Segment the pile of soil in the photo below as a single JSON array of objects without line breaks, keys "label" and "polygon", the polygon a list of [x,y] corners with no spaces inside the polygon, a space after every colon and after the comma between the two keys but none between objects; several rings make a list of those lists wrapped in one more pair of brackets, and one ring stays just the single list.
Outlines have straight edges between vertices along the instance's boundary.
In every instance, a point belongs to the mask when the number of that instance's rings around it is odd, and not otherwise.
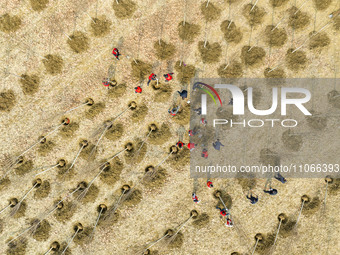
[{"label": "pile of soil", "polygon": [[276,166],[280,165],[280,156],[275,152],[267,148],[265,148],[260,151],[260,159],[261,163],[265,165]]},{"label": "pile of soil", "polygon": [[148,113],[148,106],[147,108],[146,104],[142,103],[143,104],[138,104],[136,109],[134,109],[132,115],[131,114],[131,119],[133,123],[137,123],[143,121],[147,115]]},{"label": "pile of soil", "polygon": [[112,98],[118,98],[122,96],[126,91],[126,84],[124,83],[120,84],[119,84],[115,86],[111,86],[108,91],[108,95]]},{"label": "pile of soil", "polygon": [[[43,242],[41,241],[46,241],[49,237],[50,236],[51,226],[47,220],[43,220],[43,221],[39,223],[39,224],[32,235],[33,238],[38,241]],[[31,221],[31,224],[33,224],[37,221],[40,221],[37,219],[35,219]]]},{"label": "pile of soil", "polygon": [[195,76],[195,66],[187,64],[184,67],[184,64],[179,61],[177,61],[174,68],[175,68],[176,72],[176,77],[180,84],[189,84],[191,79]]},{"label": "pile of soil", "polygon": [[288,2],[290,1],[288,0],[270,0],[270,5],[271,3],[272,7],[276,8],[274,7],[280,7],[284,5]]},{"label": "pile of soil", "polygon": [[159,167],[156,169],[150,170],[144,174],[146,174],[146,176],[143,180],[143,184],[147,187],[153,189],[159,188],[163,186],[165,182],[168,175],[167,172],[164,168],[160,167]]},{"label": "pile of soil", "polygon": [[188,124],[190,120],[190,106],[189,104],[185,104],[187,105],[181,107],[178,112],[172,119],[177,123],[183,125]]},{"label": "pile of soil", "polygon": [[301,12],[297,7],[293,6],[288,10],[289,12],[289,18],[288,25],[293,28],[299,30],[304,28],[310,23],[310,19],[309,15],[305,12]]},{"label": "pile of soil", "polygon": [[1,191],[5,188],[7,188],[10,184],[11,182],[9,178],[7,176],[6,178],[2,178],[0,181],[0,191]]},{"label": "pile of soil", "polygon": [[26,160],[28,161],[24,161],[17,166],[14,170],[15,174],[20,175],[18,176],[22,176],[30,172],[33,168],[33,161],[31,160]]},{"label": "pile of soil", "polygon": [[318,32],[314,31],[309,34],[310,38],[309,43],[309,48],[311,49],[322,48],[328,46],[330,43],[330,39],[326,32],[321,32],[317,34],[316,33]]},{"label": "pile of soil", "polygon": [[338,17],[334,17],[334,21],[333,26],[335,30],[340,30],[340,15],[336,16]]},{"label": "pile of soil", "polygon": [[79,124],[76,122],[71,122],[71,123],[67,125],[63,125],[59,132],[59,135],[66,139],[73,138],[75,134],[75,133],[79,128]]},{"label": "pile of soil", "polygon": [[39,76],[32,74],[34,75],[30,75],[25,74],[21,75],[22,79],[20,79],[21,86],[24,94],[27,95],[32,95],[36,93],[38,91],[40,83],[40,79]]},{"label": "pile of soil", "polygon": [[136,10],[137,8],[137,6],[135,2],[131,0],[119,0],[117,4],[117,1],[113,1],[113,7],[115,14],[116,17],[120,19],[126,19],[131,17]]},{"label": "pile of soil", "polygon": [[328,101],[333,107],[340,108],[340,93],[338,91],[334,90],[332,91],[327,94],[328,100]]},{"label": "pile of soil", "polygon": [[340,178],[334,178],[333,181],[333,183],[329,184],[328,191],[329,189],[329,194],[332,195],[337,195],[337,194],[340,190]]},{"label": "pile of soil", "polygon": [[171,59],[174,55],[176,51],[176,49],[174,45],[170,43],[166,43],[166,42],[162,40],[158,41],[158,40],[154,42],[154,46],[156,57],[161,60],[167,60]]},{"label": "pile of soil", "polygon": [[184,241],[184,235],[180,232],[178,232],[176,236],[172,237],[174,236],[172,236],[164,238],[168,241],[168,246],[166,246],[170,249],[175,249],[179,248],[183,245]]},{"label": "pile of soil", "polygon": [[314,214],[319,210],[321,203],[321,201],[319,197],[315,196],[309,202],[305,202],[304,205],[303,210],[302,208],[302,213],[307,216],[310,216]]},{"label": "pile of soil", "polygon": [[81,157],[83,159],[88,160],[89,157],[91,153],[93,154],[92,155],[92,156],[90,157],[95,158],[97,154],[97,149],[95,149],[95,151],[92,153],[92,151],[93,150],[95,146],[95,145],[89,142],[87,146],[80,152],[79,157]]},{"label": "pile of soil", "polygon": [[83,230],[78,232],[73,241],[74,241],[75,244],[80,245],[88,244],[91,240],[91,235],[93,228],[89,227],[85,227]]},{"label": "pile of soil", "polygon": [[218,71],[218,75],[223,78],[235,78],[242,77],[243,73],[243,68],[240,62],[236,61],[234,61],[227,65],[228,64],[224,64],[219,67],[217,71]]},{"label": "pile of soil", "polygon": [[36,189],[34,194],[34,198],[37,199],[41,199],[46,198],[49,194],[51,190],[51,186],[49,181],[45,180],[46,181],[43,181],[41,185],[40,184],[39,189]]},{"label": "pile of soil", "polygon": [[241,59],[244,64],[248,66],[254,66],[262,62],[266,54],[263,48],[259,47],[256,46],[251,48],[250,46],[243,46],[241,53]]},{"label": "pile of soil", "polygon": [[13,217],[13,218],[17,219],[25,216],[25,211],[26,213],[27,206],[26,202],[22,202],[19,208]]},{"label": "pile of soil", "polygon": [[53,149],[56,145],[55,143],[49,140],[45,141],[47,142],[41,143],[39,145],[37,151],[41,156],[47,156]]},{"label": "pile of soil", "polygon": [[22,21],[21,23],[21,18],[17,17],[19,16],[13,15],[14,16],[7,14],[9,13],[6,13],[0,17],[0,31],[7,33],[16,31],[20,28]]},{"label": "pile of soil", "polygon": [[91,20],[91,30],[92,34],[96,37],[100,37],[105,35],[109,33],[111,24],[113,24],[104,16],[103,15],[100,19],[98,18],[93,18],[93,20]]},{"label": "pile of soil", "polygon": [[254,26],[262,23],[263,17],[264,17],[266,13],[263,8],[262,8],[257,5],[253,8],[253,5],[251,4],[246,4],[243,9],[243,13],[244,17],[248,20],[250,26]]},{"label": "pile of soil", "polygon": [[[231,209],[232,205],[232,198],[228,193],[223,190],[217,190],[213,193],[213,197],[218,201],[216,206],[218,206],[220,208],[224,208],[224,206],[220,199],[221,198],[225,205],[228,209]],[[220,198],[219,198],[217,194],[220,194]]]},{"label": "pile of soil", "polygon": [[142,81],[151,74],[152,70],[152,65],[139,60],[136,60],[136,62],[134,61],[131,62],[132,70],[132,75],[135,79],[139,81],[139,82]]},{"label": "pile of soil", "polygon": [[288,36],[284,28],[274,28],[276,27],[272,25],[268,25],[265,30],[265,40],[268,45],[273,46],[280,47],[284,45],[287,41]]},{"label": "pile of soil", "polygon": [[206,43],[206,47],[204,47],[204,41],[200,41],[198,44],[198,49],[201,55],[202,61],[204,63],[212,63],[219,62],[220,57],[222,52],[221,45],[217,42],[211,44],[208,42]]},{"label": "pile of soil", "polygon": [[226,20],[222,22],[220,27],[224,35],[225,40],[229,43],[233,43],[237,44],[238,43],[242,40],[243,36],[242,32],[241,32],[240,28],[236,27],[235,23],[232,21]]},{"label": "pile of soil", "polygon": [[280,228],[279,235],[284,238],[285,238],[291,235],[293,231],[296,224],[296,220],[294,220],[289,217],[288,218],[285,222],[283,220]]},{"label": "pile of soil", "polygon": [[69,164],[64,164],[66,165],[62,167],[58,167],[57,179],[61,181],[68,181],[73,180],[73,179],[75,175],[75,165],[69,170],[71,163]]},{"label": "pile of soil", "polygon": [[154,95],[154,102],[158,102],[159,103],[164,102],[162,103],[169,101],[170,98],[172,94],[172,87],[166,84],[159,84],[159,88],[156,83],[154,83],[150,85],[157,91]]},{"label": "pile of soil", "polygon": [[178,28],[178,33],[180,38],[184,41],[189,42],[187,43],[192,43],[200,33],[200,27],[199,25],[186,22],[183,23],[183,21],[179,23]]},{"label": "pile of soil", "polygon": [[49,55],[45,55],[43,60],[42,61],[44,65],[47,72],[52,75],[60,74],[62,72],[63,64],[63,60],[61,56],[54,54],[47,54]]},{"label": "pile of soil", "polygon": [[[126,163],[130,164],[135,163],[140,163],[143,159],[146,154],[148,146],[147,145],[147,141],[143,144],[143,148],[142,145],[143,141],[141,139],[137,139],[134,143],[134,144],[131,150],[125,152],[125,155],[124,155]],[[138,155],[136,154],[138,150],[141,147],[141,149],[139,151]]]},{"label": "pile of soil", "polygon": [[197,219],[192,222],[193,226],[199,229],[200,229],[207,226],[209,224],[210,220],[210,218],[208,214],[204,213],[203,213],[199,215]]},{"label": "pile of soil", "polygon": [[[72,220],[71,219],[75,212],[76,208],[72,202],[65,202],[64,200],[63,205],[64,206],[60,209],[57,209],[55,213],[54,214],[55,218],[60,222],[64,223],[70,220]],[[56,202],[55,200],[55,204],[56,204],[61,200],[57,200]]]},{"label": "pile of soil", "polygon": [[93,119],[105,109],[105,103],[101,102],[97,103],[96,103],[91,106],[90,107],[85,113],[85,117],[89,119]]},{"label": "pile of soil", "polygon": [[106,184],[111,186],[117,182],[120,178],[120,175],[124,167],[124,165],[122,161],[117,157],[111,161],[109,166],[106,167],[103,171],[100,176],[100,180]]},{"label": "pile of soil", "polygon": [[[27,248],[28,242],[26,238],[21,238],[17,239],[8,244],[8,247],[6,251],[6,255],[24,255],[26,254],[26,250]],[[6,241],[8,242],[12,239],[10,239]]]},{"label": "pile of soil", "polygon": [[98,225],[98,227],[102,227],[105,228],[110,227],[118,222],[120,218],[120,213],[117,211],[113,212],[115,213],[109,212],[108,211],[111,210],[113,208],[114,208],[115,205],[112,205],[112,208],[110,208],[103,217],[100,218],[103,220],[99,220]]},{"label": "pile of soil", "polygon": [[270,70],[273,68],[266,68],[264,72],[264,77],[267,78],[275,78],[280,79],[278,78],[283,78],[285,77],[285,73],[283,69],[281,68],[277,68],[274,70],[270,72]]},{"label": "pile of soil", "polygon": [[295,152],[300,150],[303,144],[303,140],[301,135],[295,134],[289,129],[282,133],[282,141],[285,147]]},{"label": "pile of soil", "polygon": [[[99,189],[96,185],[92,184],[86,193],[86,194],[81,200],[81,202],[86,203],[95,202],[97,197],[98,197]],[[74,198],[76,198],[84,191],[82,190],[81,189],[74,193]]]},{"label": "pile of soil", "polygon": [[261,241],[259,241],[257,246],[256,249],[257,252],[261,252],[262,255],[264,252],[268,251],[269,247],[270,249],[274,243],[275,239],[276,233],[267,233],[263,238]]},{"label": "pile of soil", "polygon": [[326,9],[331,5],[332,1],[333,0],[313,0],[315,7],[317,10],[322,11]]},{"label": "pile of soil", "polygon": [[202,2],[200,9],[203,16],[206,21],[209,22],[219,19],[219,18],[221,14],[221,9],[220,9],[210,2],[209,3],[207,7],[207,1],[203,3]]},{"label": "pile of soil", "polygon": [[255,188],[256,186],[256,182],[257,184],[256,178],[249,178],[251,174],[249,174],[251,173],[247,174],[248,178],[237,178],[237,180],[239,184],[242,188],[243,191],[246,192],[249,190],[251,190]]},{"label": "pile of soil", "polygon": [[163,123],[159,129],[157,126],[157,129],[151,133],[148,139],[148,142],[151,144],[157,145],[161,145],[168,141],[172,135],[171,132],[170,128],[168,124]]},{"label": "pile of soil", "polygon": [[293,53],[294,49],[288,49],[285,60],[286,62],[287,68],[288,68],[293,71],[298,71],[305,68],[307,63],[307,58],[306,53],[300,50],[298,50]]},{"label": "pile of soil", "polygon": [[308,126],[317,131],[320,131],[324,129],[327,125],[327,119],[326,117],[318,116],[317,113],[311,110],[310,113],[313,115],[307,116],[306,115],[306,119]]},{"label": "pile of soil", "polygon": [[124,205],[128,206],[132,206],[137,205],[141,201],[143,197],[141,191],[137,189],[132,190],[134,191],[127,193],[125,196],[127,197],[124,200]]},{"label": "pile of soil", "polygon": [[73,35],[70,36],[71,39],[68,39],[67,42],[71,49],[76,53],[80,53],[84,52],[89,49],[89,39],[83,32],[79,31],[75,31]]},{"label": "pile of soil", "polygon": [[114,123],[111,128],[110,128],[106,131],[105,136],[106,138],[112,141],[115,141],[122,137],[122,136],[124,132],[124,125],[120,122],[114,122]]},{"label": "pile of soil", "polygon": [[64,242],[60,245],[60,249],[53,254],[54,255],[72,255],[71,249],[68,247],[66,251],[63,253],[64,250],[67,246],[67,242]]},{"label": "pile of soil", "polygon": [[8,112],[15,106],[16,102],[16,97],[13,91],[11,90],[5,90],[0,93],[0,111],[4,112]]},{"label": "pile of soil", "polygon": [[45,9],[47,6],[49,2],[49,0],[30,0],[30,2],[31,6],[34,11],[39,11],[39,12]]}]

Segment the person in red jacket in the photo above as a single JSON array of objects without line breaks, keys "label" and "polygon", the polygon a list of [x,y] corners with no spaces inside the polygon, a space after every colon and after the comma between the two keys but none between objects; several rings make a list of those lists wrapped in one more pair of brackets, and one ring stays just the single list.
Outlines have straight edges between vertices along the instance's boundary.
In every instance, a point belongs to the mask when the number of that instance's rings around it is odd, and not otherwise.
[{"label": "person in red jacket", "polygon": [[203,149],[202,152],[201,156],[205,158],[208,158],[208,153],[207,149]]},{"label": "person in red jacket", "polygon": [[119,56],[122,54],[120,54],[118,49],[116,48],[114,48],[112,52],[112,54],[117,58],[115,59],[119,60]]},{"label": "person in red jacket", "polygon": [[165,80],[165,82],[167,82],[171,81],[173,77],[171,76],[175,73],[167,73],[169,74],[164,74]]},{"label": "person in red jacket", "polygon": [[176,143],[176,145],[177,147],[181,149],[182,149],[185,144],[183,142],[179,141]]},{"label": "person in red jacket", "polygon": [[192,195],[192,198],[195,203],[199,203],[201,201],[199,200],[198,199],[198,198],[196,194],[194,192]]},{"label": "person in red jacket", "polygon": [[220,210],[220,214],[224,217],[228,215],[230,214],[228,213],[226,208],[224,208],[222,209],[217,206],[216,205],[216,209],[219,209]]},{"label": "person in red jacket", "polygon": [[137,86],[136,88],[135,86],[135,93],[142,93],[142,89],[141,86]]},{"label": "person in red jacket", "polygon": [[104,80],[106,79],[103,79],[102,83],[105,87],[109,88],[110,84],[109,80],[108,79]]},{"label": "person in red jacket", "polygon": [[147,84],[148,87],[149,85],[149,84],[152,80],[156,80],[157,78],[156,77],[158,76],[153,73],[149,76]]},{"label": "person in red jacket", "polygon": [[209,180],[207,180],[207,184],[208,188],[213,188],[213,185],[211,181]]},{"label": "person in red jacket", "polygon": [[194,143],[188,143],[187,146],[190,151],[194,150],[196,144]]}]

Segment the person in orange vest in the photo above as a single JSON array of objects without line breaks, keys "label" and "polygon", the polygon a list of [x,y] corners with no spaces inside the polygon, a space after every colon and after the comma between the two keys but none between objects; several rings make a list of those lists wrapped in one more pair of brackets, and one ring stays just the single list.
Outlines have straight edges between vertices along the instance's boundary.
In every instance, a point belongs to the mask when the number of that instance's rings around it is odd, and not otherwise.
[{"label": "person in orange vest", "polygon": [[198,199],[198,198],[196,194],[194,192],[192,195],[192,198],[195,203],[199,203],[201,201],[199,200]]},{"label": "person in orange vest", "polygon": [[148,85],[149,87],[149,83],[153,80],[154,80],[158,79],[156,77],[158,76],[153,73],[148,77],[147,87]]},{"label": "person in orange vest", "polygon": [[183,142],[179,141],[176,143],[176,145],[177,147],[181,149],[182,149],[185,144]]},{"label": "person in orange vest", "polygon": [[171,81],[173,77],[171,76],[175,73],[167,73],[169,74],[164,74],[165,80],[165,82],[167,82]]},{"label": "person in orange vest", "polygon": [[208,188],[213,188],[213,183],[209,180],[207,180],[207,184]]},{"label": "person in orange vest", "polygon": [[119,56],[122,54],[120,54],[118,49],[116,48],[114,48],[112,52],[112,54],[117,58],[115,59],[119,60]]},{"label": "person in orange vest", "polygon": [[137,86],[136,88],[135,86],[135,93],[142,93],[142,89],[141,86]]}]

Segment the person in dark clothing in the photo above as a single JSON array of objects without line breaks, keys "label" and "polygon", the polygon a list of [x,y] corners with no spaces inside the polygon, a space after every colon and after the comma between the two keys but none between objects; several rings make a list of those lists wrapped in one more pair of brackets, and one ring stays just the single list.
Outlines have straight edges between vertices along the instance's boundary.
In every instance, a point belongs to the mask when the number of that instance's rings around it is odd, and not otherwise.
[{"label": "person in dark clothing", "polygon": [[201,107],[193,110],[196,114],[201,115]]},{"label": "person in dark clothing", "polygon": [[222,145],[223,146],[224,146],[220,141],[218,138],[217,141],[213,143],[213,147],[217,150],[219,151]]},{"label": "person in dark clothing", "polygon": [[279,173],[278,173],[274,175],[274,178],[283,183],[285,183],[287,180]]},{"label": "person in dark clothing", "polygon": [[250,200],[251,204],[256,204],[258,201],[258,196],[256,195],[253,196],[252,191],[250,190],[247,195],[246,198]]},{"label": "person in dark clothing", "polygon": [[229,105],[233,105],[233,98],[231,98],[228,104]]},{"label": "person in dark clothing", "polygon": [[278,193],[277,189],[272,189],[274,188],[269,187],[269,189],[262,190],[266,193],[272,195],[276,195]]},{"label": "person in dark clothing", "polygon": [[187,98],[187,90],[183,90],[181,91],[177,91],[183,100],[186,98]]}]

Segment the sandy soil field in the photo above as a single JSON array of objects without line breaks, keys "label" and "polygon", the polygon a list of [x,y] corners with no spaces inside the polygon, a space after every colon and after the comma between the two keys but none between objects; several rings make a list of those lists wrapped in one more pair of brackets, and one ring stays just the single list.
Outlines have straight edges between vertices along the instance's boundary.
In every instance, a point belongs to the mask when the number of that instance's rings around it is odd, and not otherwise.
[{"label": "sandy soil field", "polygon": [[[300,130],[307,130],[302,148],[298,153],[312,155],[318,153],[336,156],[340,144],[332,145],[339,136],[340,103],[336,96],[339,95],[339,16],[330,19],[329,15],[340,8],[339,1],[270,0],[214,0],[206,2],[191,0],[109,0],[1,0],[0,5],[0,65],[1,71],[0,104],[0,161],[1,165],[0,196],[0,228],[0,254],[61,254],[73,236],[65,254],[253,254],[340,254],[339,178],[327,183],[324,178],[288,179],[287,183],[272,181],[279,194],[270,197],[262,192],[267,179],[256,179],[254,184],[235,179],[213,179],[214,189],[208,189],[205,178],[190,179],[190,154],[188,148],[168,155],[184,129],[184,142],[188,143],[190,96],[184,101],[179,98],[176,91],[189,87],[191,78],[269,78],[334,78],[334,88],[314,88],[322,97],[314,102],[316,108],[329,113],[321,116],[329,123],[326,127],[316,125],[313,130],[305,122]],[[288,163],[295,153],[288,154],[281,141],[283,129],[263,133],[263,145],[250,141],[246,148],[248,155],[259,155],[259,149],[268,148],[281,153],[281,161]],[[226,199],[235,223],[233,228],[224,226],[216,206],[220,200],[213,195],[220,190],[222,199]],[[245,196],[250,185],[259,198],[258,204],[252,205]],[[167,110],[180,101],[183,110],[172,119]],[[285,214],[276,243],[272,246],[279,223],[278,215]],[[160,83],[153,81],[147,86],[147,78],[152,72],[157,74]],[[303,194],[309,196],[297,224]],[[163,74],[174,72],[174,79],[168,83],[164,82]],[[151,177],[144,172],[148,167],[160,165]],[[245,146],[227,152],[244,156]],[[120,60],[115,59],[111,52],[116,47],[121,52]],[[108,89],[102,85],[103,78],[108,78],[113,82]],[[196,205],[192,200],[194,190],[202,201]],[[133,89],[141,84],[144,92],[137,94]],[[247,133],[247,137],[258,139],[257,134]],[[254,238],[257,233],[262,233],[262,240]],[[79,156],[70,170],[69,169],[79,151]],[[153,123],[156,127],[155,132],[149,129]],[[64,126],[66,117],[71,122]]]}]

